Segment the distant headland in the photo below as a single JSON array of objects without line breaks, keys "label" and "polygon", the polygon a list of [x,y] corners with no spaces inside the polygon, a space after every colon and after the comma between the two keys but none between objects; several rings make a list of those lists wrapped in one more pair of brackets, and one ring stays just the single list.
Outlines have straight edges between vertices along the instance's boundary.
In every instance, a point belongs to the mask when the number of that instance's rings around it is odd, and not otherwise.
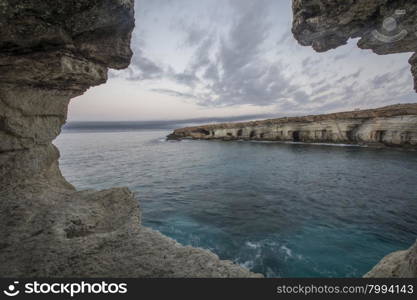
[{"label": "distant headland", "polygon": [[258,121],[214,124],[177,129],[166,138],[170,140],[186,139],[225,140],[250,140],[273,141],[319,143],[336,143],[401,147],[417,149],[417,104],[398,104],[381,108],[317,115],[312,115],[300,117],[288,117]]}]

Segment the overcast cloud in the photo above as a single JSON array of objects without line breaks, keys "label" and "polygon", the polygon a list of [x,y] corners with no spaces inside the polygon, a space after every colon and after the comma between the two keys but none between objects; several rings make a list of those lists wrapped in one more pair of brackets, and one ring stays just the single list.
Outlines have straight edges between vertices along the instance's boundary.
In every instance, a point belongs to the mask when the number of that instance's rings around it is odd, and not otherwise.
[{"label": "overcast cloud", "polygon": [[[402,102],[417,102],[417,97],[412,88],[412,80],[407,61],[410,54],[391,55],[382,57],[357,48],[354,40],[345,46],[329,52],[319,54],[309,48],[298,45],[290,32],[292,17],[290,0],[275,0],[158,0],[154,1],[136,0],[136,27],[132,42],[134,54],[130,68],[122,71],[110,71],[111,82],[123,80],[133,83],[129,85],[132,89],[140,89],[157,95],[193,105],[213,114],[221,107],[223,114],[227,108],[232,116],[242,107],[248,107],[247,113],[252,113],[256,110],[279,115],[291,115],[307,113],[322,113],[357,108],[375,107]],[[195,117],[190,109],[189,118]]]}]

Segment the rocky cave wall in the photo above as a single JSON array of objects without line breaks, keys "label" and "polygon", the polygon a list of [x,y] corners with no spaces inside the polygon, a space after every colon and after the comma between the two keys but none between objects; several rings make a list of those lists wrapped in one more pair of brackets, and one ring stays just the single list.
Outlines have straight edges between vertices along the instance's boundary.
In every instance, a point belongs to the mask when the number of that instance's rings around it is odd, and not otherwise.
[{"label": "rocky cave wall", "polygon": [[414,79],[414,86],[417,92],[417,5],[416,1],[402,0],[293,0],[293,14],[294,14],[292,31],[294,36],[302,46],[310,46],[318,52],[324,52],[346,44],[350,38],[359,38],[358,47],[362,49],[371,49],[375,54],[384,55],[398,53],[413,53],[409,61]]},{"label": "rocky cave wall", "polygon": [[80,95],[90,87],[107,81],[107,67],[120,69],[128,66],[132,53],[129,46],[131,33],[134,26],[132,1],[74,1],[34,0],[30,1],[0,0],[0,154],[0,184],[4,186],[40,175],[53,168],[57,168],[58,151],[51,143],[59,133],[66,119],[67,107],[70,99]]},{"label": "rocky cave wall", "polygon": [[[414,79],[414,86],[417,93],[417,2],[408,0],[293,0],[293,24],[292,31],[294,36],[302,46],[311,46],[318,52],[323,52],[344,45],[351,38],[359,38],[358,47],[362,49],[369,49],[380,55],[414,52],[409,61]],[[371,271],[365,276],[370,277],[417,277],[417,243],[408,250],[392,253],[386,257]]]},{"label": "rocky cave wall", "polygon": [[65,123],[69,99],[80,95],[90,87],[106,82],[108,68],[121,69],[129,65],[132,54],[130,47],[131,34],[134,27],[134,0],[0,0],[0,241],[0,277],[246,277],[259,276],[227,261],[221,261],[213,253],[200,249],[185,247],[158,233],[140,225],[140,217],[137,198],[126,188],[118,188],[102,191],[77,191],[61,176],[58,165],[59,152],[52,143]]}]

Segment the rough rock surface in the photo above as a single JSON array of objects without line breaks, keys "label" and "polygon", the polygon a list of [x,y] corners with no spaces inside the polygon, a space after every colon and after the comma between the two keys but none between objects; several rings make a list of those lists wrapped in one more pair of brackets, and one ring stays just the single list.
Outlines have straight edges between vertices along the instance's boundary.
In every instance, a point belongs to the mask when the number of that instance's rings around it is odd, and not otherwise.
[{"label": "rough rock surface", "polygon": [[227,261],[222,261],[212,253],[205,250],[182,246],[171,239],[140,225],[138,202],[127,188],[118,188],[102,191],[76,191],[61,175],[58,165],[59,151],[51,144],[66,120],[67,108],[70,99],[81,94],[90,87],[106,82],[108,68],[126,68],[131,60],[130,39],[134,25],[133,0],[0,0],[0,241],[0,277],[230,277],[246,277],[259,276]]},{"label": "rough rock surface", "polygon": [[[346,44],[350,38],[360,38],[357,45],[363,49],[370,49],[374,52],[381,55],[396,53],[417,52],[417,2],[406,0],[293,0],[293,12],[294,16],[292,32],[301,45],[312,46],[317,52],[323,52]],[[415,53],[410,60],[416,90],[417,92],[417,56]]]},{"label": "rough rock surface", "polygon": [[394,252],[388,255],[368,273],[363,277],[374,278],[388,278],[392,277],[397,278],[417,278],[417,241],[411,248],[407,250]]},{"label": "rough rock surface", "polygon": [[250,140],[257,140],[334,143],[365,144],[379,146],[392,146],[413,149],[417,149],[417,104],[401,104],[375,109],[300,117],[283,118],[249,122],[217,124],[183,128],[175,130],[167,139],[180,139],[184,138],[201,139],[214,139],[233,140],[237,139]]},{"label": "rough rock surface", "polygon": [[[414,77],[414,86],[417,93],[417,2],[406,0],[293,0],[293,11],[294,15],[292,33],[301,45],[313,47],[316,51],[321,52],[344,45],[351,38],[360,38],[358,46],[363,49],[370,49],[376,53],[382,55],[394,53],[415,52],[410,59],[411,71]],[[417,277],[416,245],[408,251],[396,252],[387,256],[370,272],[365,276],[372,277]]]}]

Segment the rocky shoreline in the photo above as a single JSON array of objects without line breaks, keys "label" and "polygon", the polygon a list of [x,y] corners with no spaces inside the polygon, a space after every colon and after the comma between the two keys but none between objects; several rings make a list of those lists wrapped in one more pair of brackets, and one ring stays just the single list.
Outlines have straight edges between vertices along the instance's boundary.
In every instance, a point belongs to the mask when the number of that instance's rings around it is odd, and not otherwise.
[{"label": "rocky shoreline", "polygon": [[220,140],[249,140],[317,143],[333,143],[399,147],[417,150],[417,104],[400,104],[381,108],[347,112],[299,117],[290,117],[248,122],[214,124],[177,129],[167,137],[168,140],[189,139]]}]

